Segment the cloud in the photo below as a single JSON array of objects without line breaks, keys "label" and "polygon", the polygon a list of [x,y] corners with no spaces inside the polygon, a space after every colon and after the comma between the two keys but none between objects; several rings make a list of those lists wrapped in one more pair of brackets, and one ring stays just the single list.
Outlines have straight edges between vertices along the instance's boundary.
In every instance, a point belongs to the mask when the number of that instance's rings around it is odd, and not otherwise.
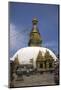
[{"label": "cloud", "polygon": [[[17,45],[22,39],[22,35],[20,34],[19,33],[17,28],[14,24],[10,24],[10,46],[13,50],[13,48],[17,48],[18,46]],[[20,40],[20,41],[19,42],[19,40]]]},{"label": "cloud", "polygon": [[[18,49],[23,47],[26,46],[28,36],[27,38],[27,36],[25,32],[22,33],[22,31],[26,30],[24,29],[26,28],[22,26],[18,27],[14,24],[12,22],[10,25],[10,54],[11,54],[16,53],[14,52],[18,50]],[[11,56],[12,55],[10,55],[10,56]]]}]

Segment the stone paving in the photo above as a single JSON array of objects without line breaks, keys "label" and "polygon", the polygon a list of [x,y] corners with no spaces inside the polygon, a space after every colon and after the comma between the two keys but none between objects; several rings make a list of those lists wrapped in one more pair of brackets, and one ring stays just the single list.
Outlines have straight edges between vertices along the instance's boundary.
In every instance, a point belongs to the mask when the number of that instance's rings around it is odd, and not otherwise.
[{"label": "stone paving", "polygon": [[44,73],[42,74],[38,73],[33,75],[27,76],[23,75],[23,79],[22,80],[18,80],[14,81],[14,87],[28,86],[34,86],[39,85],[37,86],[42,85],[40,86],[47,85],[55,85],[54,78],[54,74],[52,73]]}]

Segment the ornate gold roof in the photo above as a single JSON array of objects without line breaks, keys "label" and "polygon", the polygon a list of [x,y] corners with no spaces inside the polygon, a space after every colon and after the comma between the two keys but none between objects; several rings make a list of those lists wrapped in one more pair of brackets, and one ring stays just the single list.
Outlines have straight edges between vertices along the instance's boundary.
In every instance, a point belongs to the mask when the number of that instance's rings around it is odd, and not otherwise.
[{"label": "ornate gold roof", "polygon": [[45,59],[48,60],[53,60],[53,58],[50,54],[49,51],[46,50],[46,52],[44,56]]},{"label": "ornate gold roof", "polygon": [[43,56],[41,51],[39,51],[36,61],[41,61],[50,60],[54,60],[52,56],[50,55],[49,51],[46,51],[45,55]]},{"label": "ornate gold roof", "polygon": [[39,51],[37,58],[36,62],[37,61],[43,61],[44,59],[44,58],[41,51]]}]

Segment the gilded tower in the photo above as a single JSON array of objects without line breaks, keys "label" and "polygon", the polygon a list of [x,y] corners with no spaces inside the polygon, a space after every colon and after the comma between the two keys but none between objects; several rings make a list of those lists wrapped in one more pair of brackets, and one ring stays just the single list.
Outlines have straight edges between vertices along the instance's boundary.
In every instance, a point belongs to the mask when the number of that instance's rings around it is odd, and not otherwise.
[{"label": "gilded tower", "polygon": [[28,46],[41,46],[42,42],[41,36],[40,35],[39,30],[37,26],[38,21],[37,18],[35,18],[32,20],[33,28],[32,26],[32,31],[30,33],[30,37],[29,41]]}]

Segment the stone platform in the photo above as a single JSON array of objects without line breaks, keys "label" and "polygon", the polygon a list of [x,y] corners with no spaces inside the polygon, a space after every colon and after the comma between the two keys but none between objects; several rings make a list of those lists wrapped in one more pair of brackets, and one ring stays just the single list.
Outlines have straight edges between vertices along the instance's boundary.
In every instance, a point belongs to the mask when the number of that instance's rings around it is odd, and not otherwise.
[{"label": "stone platform", "polygon": [[48,85],[46,86],[51,85],[55,85],[54,78],[54,73],[51,73],[47,72],[49,73],[44,72],[43,74],[38,73],[28,76],[23,75],[21,80],[18,80],[17,78],[17,80],[13,82],[13,87],[17,87],[30,86],[38,86],[36,85],[40,86],[39,85],[41,86]]}]

